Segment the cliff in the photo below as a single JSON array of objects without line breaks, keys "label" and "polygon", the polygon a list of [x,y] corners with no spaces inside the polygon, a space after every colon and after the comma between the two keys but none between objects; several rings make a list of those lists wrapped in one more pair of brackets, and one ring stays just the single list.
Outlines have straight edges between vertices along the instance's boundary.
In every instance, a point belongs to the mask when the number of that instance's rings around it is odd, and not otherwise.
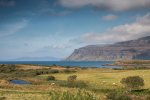
[{"label": "cliff", "polygon": [[136,40],[132,40],[123,42],[119,42],[114,44],[108,45],[90,45],[77,49],[75,49],[73,53],[65,60],[70,61],[93,61],[110,60],[114,60],[129,59],[150,59],[150,36],[145,37],[141,38],[140,38]]}]

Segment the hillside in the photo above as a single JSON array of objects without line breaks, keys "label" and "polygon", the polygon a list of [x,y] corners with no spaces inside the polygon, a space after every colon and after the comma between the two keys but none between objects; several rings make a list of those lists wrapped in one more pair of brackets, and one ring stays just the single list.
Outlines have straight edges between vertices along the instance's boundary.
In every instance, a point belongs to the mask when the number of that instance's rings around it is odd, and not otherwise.
[{"label": "hillside", "polygon": [[114,44],[108,45],[90,45],[77,49],[75,49],[73,53],[65,60],[70,61],[92,61],[109,60],[113,60],[130,59],[150,59],[150,36],[145,37],[141,38],[140,38],[136,40],[132,40],[128,41],[120,42]]}]

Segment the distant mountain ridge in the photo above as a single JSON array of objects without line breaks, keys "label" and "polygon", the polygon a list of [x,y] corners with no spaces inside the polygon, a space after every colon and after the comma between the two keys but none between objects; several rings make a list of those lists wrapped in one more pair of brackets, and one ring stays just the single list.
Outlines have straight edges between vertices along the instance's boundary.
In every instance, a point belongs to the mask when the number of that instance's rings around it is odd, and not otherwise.
[{"label": "distant mountain ridge", "polygon": [[70,61],[99,61],[104,60],[104,61],[108,60],[113,60],[130,59],[150,59],[150,36],[146,36],[148,37],[144,37],[134,40],[127,41],[123,42],[119,42],[114,44],[104,45],[90,45],[77,49],[75,49],[73,53],[65,60]]},{"label": "distant mountain ridge", "polygon": [[61,59],[62,58],[51,57],[47,56],[45,57],[23,57],[15,59],[12,59],[12,61],[60,61]]}]

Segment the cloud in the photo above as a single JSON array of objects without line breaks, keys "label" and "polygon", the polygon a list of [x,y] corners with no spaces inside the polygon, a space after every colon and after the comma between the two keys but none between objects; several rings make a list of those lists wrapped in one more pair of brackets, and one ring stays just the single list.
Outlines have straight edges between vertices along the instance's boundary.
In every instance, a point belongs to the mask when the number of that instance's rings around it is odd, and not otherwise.
[{"label": "cloud", "polygon": [[0,7],[11,7],[15,6],[16,2],[13,0],[0,0]]},{"label": "cloud", "polygon": [[43,47],[43,48],[48,49],[64,49],[72,47],[71,46],[64,44],[58,44],[56,45],[51,45]]},{"label": "cloud", "polygon": [[22,29],[27,26],[28,22],[28,20],[24,19],[20,21],[15,23],[5,25],[5,27],[4,25],[2,29],[1,27],[0,36],[0,37],[5,36],[11,35],[14,34]]},{"label": "cloud", "polygon": [[146,14],[147,15],[137,17],[135,22],[128,24],[127,24],[116,26],[112,28],[107,30],[106,32],[98,34],[99,33],[87,33],[80,37],[78,38],[80,39],[71,40],[73,41],[77,41],[79,43],[94,43],[92,44],[97,43],[112,43],[117,42],[130,40],[135,39],[146,36],[150,36],[150,13]]},{"label": "cloud", "polygon": [[68,56],[68,53],[71,53],[73,51],[71,50],[70,49],[71,46],[64,44],[54,44],[56,45],[52,45],[44,46],[38,49],[33,51],[34,52],[30,52],[27,54],[34,56],[47,56],[60,57],[60,58]]},{"label": "cloud", "polygon": [[102,20],[109,21],[115,20],[119,17],[118,16],[111,14],[105,16],[104,17],[103,15]]},{"label": "cloud", "polygon": [[86,6],[90,6],[95,7],[100,9],[104,9],[116,11],[123,11],[133,9],[141,8],[145,8],[150,7],[150,0],[58,0],[60,5],[61,5],[68,8],[78,8]]}]

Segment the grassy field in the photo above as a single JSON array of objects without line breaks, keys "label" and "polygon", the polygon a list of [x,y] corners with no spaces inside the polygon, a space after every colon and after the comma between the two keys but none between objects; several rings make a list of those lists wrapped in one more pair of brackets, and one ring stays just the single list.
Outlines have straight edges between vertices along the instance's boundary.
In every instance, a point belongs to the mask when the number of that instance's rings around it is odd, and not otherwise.
[{"label": "grassy field", "polygon": [[[145,85],[144,85],[143,89],[145,89],[144,91],[136,93],[130,93],[129,95],[135,98],[136,96],[141,98],[136,100],[146,100],[142,98],[150,94],[150,77],[149,79],[150,74],[150,70],[115,70],[107,68],[108,69],[102,68],[89,68],[85,69],[77,68],[64,68],[56,66],[55,67],[51,67],[50,70],[59,70],[59,73],[52,73],[44,74],[33,76],[19,77],[19,79],[25,80],[30,82],[34,84],[28,85],[15,85],[8,82],[9,81],[4,79],[6,78],[2,78],[0,81],[0,100],[105,100],[106,98],[106,94],[110,92],[111,91],[124,91],[124,86],[120,83],[121,79],[126,77],[129,76],[139,76],[143,78],[144,80]],[[67,77],[71,75],[75,75],[77,76],[77,80],[75,81],[79,82],[77,86],[78,87],[70,87],[66,85],[67,81]],[[54,76],[55,80],[48,81],[45,79],[49,76]],[[75,70],[75,72],[67,72],[63,70]],[[40,67],[35,68],[37,66],[31,66],[34,67],[33,71],[37,68],[38,69]],[[19,68],[23,68],[22,66],[20,67],[16,67],[20,70]],[[85,83],[83,85],[82,81],[83,82]],[[28,64],[28,68],[29,70],[29,66]],[[47,70],[50,68],[46,68]],[[135,100],[137,99],[132,99]]]}]

